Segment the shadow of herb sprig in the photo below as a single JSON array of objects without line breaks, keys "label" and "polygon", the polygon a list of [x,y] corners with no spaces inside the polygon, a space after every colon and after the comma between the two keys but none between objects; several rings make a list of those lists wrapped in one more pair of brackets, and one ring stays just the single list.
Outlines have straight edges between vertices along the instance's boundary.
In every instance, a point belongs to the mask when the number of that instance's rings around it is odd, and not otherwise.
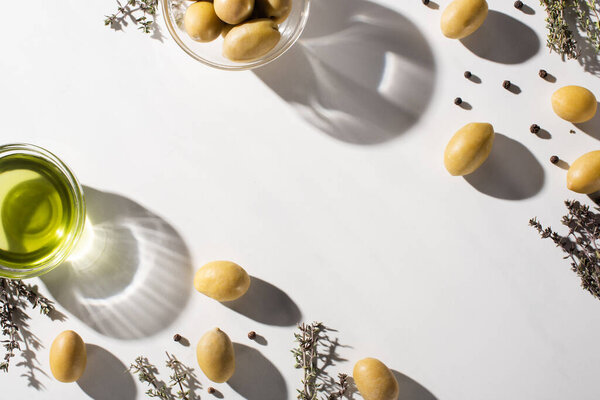
[{"label": "shadow of herb sprig", "polygon": [[23,375],[29,379],[29,386],[39,389],[43,386],[35,376],[36,372],[44,372],[39,368],[35,354],[42,346],[38,338],[29,329],[28,320],[32,318],[27,313],[28,308],[34,309],[38,308],[41,314],[53,319],[65,319],[64,315],[55,311],[53,302],[39,293],[37,287],[28,284],[24,284],[21,280],[0,278],[0,325],[4,339],[1,341],[6,351],[0,366],[1,371],[8,372],[11,360],[20,352],[23,360],[16,365],[25,367],[29,370]]},{"label": "shadow of herb sprig", "polygon": [[[570,259],[572,270],[581,278],[581,287],[600,300],[600,213],[594,211],[588,206],[576,201],[565,201],[568,212],[561,220],[562,224],[568,228],[567,235],[561,235],[550,227],[545,228],[535,217],[530,220],[529,225],[535,228],[543,239],[550,239],[566,253],[565,259]],[[600,207],[595,209],[600,212]]]},{"label": "shadow of herb sprig", "polygon": [[338,338],[332,339],[326,332],[336,332],[317,321],[310,324],[298,324],[298,331],[294,335],[297,346],[291,350],[295,360],[295,368],[303,370],[303,377],[301,381],[301,388],[297,390],[299,400],[318,400],[320,395],[324,394],[323,399],[333,400],[343,398],[348,389],[349,383],[347,374],[339,374],[337,380],[329,375],[327,369],[337,362],[346,361],[337,354],[338,347],[347,347],[340,344]]},{"label": "shadow of herb sprig", "polygon": [[151,398],[158,398],[162,400],[195,400],[200,398],[195,392],[203,387],[198,380],[193,368],[186,366],[170,353],[166,352],[167,359],[165,363],[166,367],[171,371],[169,377],[168,383],[158,378],[159,372],[157,367],[149,362],[147,358],[143,356],[137,357],[134,362],[130,365],[129,369],[133,374],[137,375],[139,381],[148,385],[149,387],[146,392],[146,395]]}]

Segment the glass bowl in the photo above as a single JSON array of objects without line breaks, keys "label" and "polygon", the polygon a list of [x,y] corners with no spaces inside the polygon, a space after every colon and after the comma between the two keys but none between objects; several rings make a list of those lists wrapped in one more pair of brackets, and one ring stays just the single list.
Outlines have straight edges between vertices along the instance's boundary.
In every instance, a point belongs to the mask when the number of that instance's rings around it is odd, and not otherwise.
[{"label": "glass bowl", "polygon": [[281,36],[279,43],[268,53],[259,59],[247,62],[238,62],[230,61],[222,55],[223,38],[221,36],[212,42],[204,43],[195,41],[188,36],[183,27],[183,17],[188,6],[194,2],[185,0],[161,0],[165,23],[171,35],[177,44],[189,55],[202,63],[218,69],[234,71],[239,70],[248,70],[265,65],[273,61],[283,54],[297,41],[305,27],[308,18],[310,6],[310,0],[292,0],[292,9],[287,19],[278,26]]},{"label": "glass bowl", "polygon": [[82,188],[71,170],[56,156],[43,148],[29,144],[9,144],[0,147],[0,277],[19,279],[29,278],[41,275],[57,267],[71,255],[83,233],[86,217],[86,208]]}]

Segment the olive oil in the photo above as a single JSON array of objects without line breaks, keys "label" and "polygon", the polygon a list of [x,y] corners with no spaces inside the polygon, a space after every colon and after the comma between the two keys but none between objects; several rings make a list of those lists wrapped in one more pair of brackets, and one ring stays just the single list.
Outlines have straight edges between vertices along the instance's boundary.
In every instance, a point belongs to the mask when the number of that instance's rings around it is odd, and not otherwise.
[{"label": "olive oil", "polygon": [[68,179],[58,166],[43,158],[31,154],[17,153],[0,157],[0,265],[10,269],[30,268],[42,265],[55,256],[57,252],[64,251],[64,244],[70,240],[77,227],[76,200]]}]

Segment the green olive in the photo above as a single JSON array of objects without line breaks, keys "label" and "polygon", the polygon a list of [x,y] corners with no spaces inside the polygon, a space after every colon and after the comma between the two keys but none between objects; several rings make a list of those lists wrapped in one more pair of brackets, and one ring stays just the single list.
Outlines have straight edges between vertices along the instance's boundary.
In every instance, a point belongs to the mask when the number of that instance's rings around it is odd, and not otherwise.
[{"label": "green olive", "polygon": [[454,176],[463,176],[473,172],[482,165],[489,155],[491,151],[494,139],[494,130],[492,125],[488,123],[470,123],[465,126],[455,133],[449,142],[445,150],[444,157],[444,164],[449,173]]},{"label": "green olive", "polygon": [[482,25],[486,18],[488,13],[488,3],[484,0],[455,0],[446,7],[442,14],[441,21],[441,29],[443,34],[447,37],[453,39],[461,39],[468,36],[474,32]]},{"label": "green olive", "polygon": [[597,102],[593,93],[587,89],[579,86],[566,86],[557,90],[552,96],[551,101],[554,112],[561,118],[573,123],[580,123],[588,121],[595,116],[597,109]]},{"label": "green olive", "polygon": [[255,14],[262,18],[270,18],[274,20],[277,24],[281,24],[289,15],[292,9],[292,0],[256,0],[255,10]]},{"label": "green olive", "polygon": [[590,194],[600,190],[600,151],[593,151],[583,155],[574,161],[570,167],[567,174],[567,188],[575,192],[585,194]]},{"label": "green olive", "polygon": [[86,348],[85,344],[81,337],[74,331],[69,330],[63,332],[56,337],[53,342],[50,349],[49,359],[51,372],[56,379],[61,382],[68,383],[77,381],[83,374],[85,370],[87,361]]},{"label": "green olive", "polygon": [[198,1],[187,8],[184,18],[184,24],[187,34],[194,40],[201,42],[209,42],[215,40],[220,34],[225,24],[218,18],[214,8],[213,3],[206,1]]},{"label": "green olive", "polygon": [[198,364],[208,379],[219,384],[225,382],[232,377],[235,371],[235,357],[233,345],[228,335],[216,327],[202,336],[197,345],[196,352]]},{"label": "green olive", "polygon": [[356,363],[353,370],[353,378],[360,393],[365,400],[397,400],[399,395],[399,385],[393,374],[385,364],[378,360],[373,358],[365,358]]},{"label": "green olive", "polygon": [[237,264],[229,261],[214,261],[206,264],[197,271],[194,278],[194,287],[200,292],[218,301],[232,301],[238,299],[246,293],[251,283],[251,279],[245,270]]},{"label": "green olive", "polygon": [[214,8],[217,15],[222,21],[228,24],[235,25],[244,21],[250,17],[254,9],[255,0],[214,0]]},{"label": "green olive", "polygon": [[223,56],[235,62],[251,61],[257,59],[266,54],[276,46],[279,41],[281,36],[276,23],[270,19],[259,19],[246,22],[232,28],[225,38],[223,45]]}]

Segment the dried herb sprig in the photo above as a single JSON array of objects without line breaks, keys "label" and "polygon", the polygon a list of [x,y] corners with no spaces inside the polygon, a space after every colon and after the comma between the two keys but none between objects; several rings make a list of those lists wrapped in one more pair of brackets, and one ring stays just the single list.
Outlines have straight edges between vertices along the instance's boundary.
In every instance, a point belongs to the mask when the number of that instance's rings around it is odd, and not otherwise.
[{"label": "dried herb sprig", "polygon": [[301,381],[301,388],[297,390],[299,400],[319,400],[319,395],[324,394],[323,399],[333,399],[342,398],[348,387],[347,375],[340,374],[338,382],[328,376],[327,368],[334,365],[334,361],[346,361],[337,355],[337,348],[341,346],[337,338],[332,340],[326,332],[333,331],[317,321],[310,324],[298,324],[298,331],[294,335],[297,346],[292,351],[295,361],[295,367],[303,370],[303,377]]},{"label": "dried herb sprig", "polygon": [[104,24],[114,29],[118,29],[123,25],[127,25],[127,19],[130,19],[134,24],[139,25],[138,29],[148,34],[154,31],[156,14],[158,9],[158,0],[127,0],[124,6],[123,4],[117,0],[118,7],[116,12],[105,17]]},{"label": "dried herb sprig", "polygon": [[579,54],[577,48],[577,44],[573,36],[573,33],[568,24],[565,17],[568,5],[571,0],[540,0],[541,4],[545,6],[547,14],[546,21],[546,27],[548,31],[547,42],[547,47],[564,57],[571,59],[577,58]]},{"label": "dried herb sprig", "polygon": [[[48,315],[54,310],[54,306],[52,302],[44,296],[38,293],[37,287],[24,283],[20,280],[0,278],[0,325],[4,338],[2,342],[6,352],[0,365],[0,370],[7,372],[12,358],[16,356],[16,352],[26,349],[31,346],[36,349],[42,346],[35,336],[26,329],[27,325],[26,321],[30,318],[26,311],[28,307],[34,309],[39,307],[40,313],[44,315]],[[29,377],[31,386],[35,386],[33,372],[36,367],[32,364],[32,360],[27,364],[31,369]],[[32,355],[26,355],[30,360]]]},{"label": "dried herb sprig", "polygon": [[[530,220],[529,225],[535,228],[544,239],[549,238],[566,253],[565,260],[570,258],[572,269],[581,279],[581,286],[599,300],[600,297],[600,213],[596,212],[578,201],[572,201],[566,200],[565,204],[568,210],[568,214],[562,217],[561,223],[567,227],[568,231],[566,235],[562,235],[548,227],[544,228],[536,218]],[[594,209],[600,212],[600,207]]]},{"label": "dried herb sprig", "polygon": [[158,370],[155,366],[150,363],[146,357],[140,356],[136,358],[134,363],[130,365],[129,369],[133,374],[137,375],[140,382],[145,383],[151,387],[146,391],[146,395],[151,398],[158,398],[162,400],[168,400],[172,399],[172,394],[169,388],[165,382],[161,381],[157,378]]},{"label": "dried herb sprig", "polygon": [[[546,26],[548,31],[547,46],[553,51],[568,59],[577,59],[581,53],[580,48],[575,38],[574,31],[578,29],[585,33],[590,46],[596,53],[600,52],[600,3],[596,0],[540,0],[540,2],[545,8],[547,13]],[[570,26],[568,17],[574,15],[575,19],[574,26]]]},{"label": "dried herb sprig", "polygon": [[129,370],[137,376],[140,382],[146,383],[149,387],[145,394],[151,398],[158,398],[162,400],[192,400],[200,398],[196,393],[196,389],[201,389],[201,384],[197,379],[193,368],[186,366],[181,362],[172,354],[166,352],[167,359],[165,363],[166,367],[170,370],[169,382],[167,383],[158,378],[159,373],[157,367],[150,363],[146,357],[142,356],[137,357],[134,363],[130,365]]},{"label": "dried herb sprig", "polygon": [[348,375],[346,374],[341,373],[339,374],[338,375],[338,379],[336,383],[338,390],[334,392],[329,395],[328,400],[331,400],[342,399],[348,390],[349,388],[349,382]]},{"label": "dried herb sprig", "polygon": [[317,381],[318,373],[318,351],[319,345],[326,339],[324,334],[325,328],[322,323],[313,322],[312,324],[308,324],[303,323],[298,326],[299,333],[294,333],[295,341],[298,343],[298,347],[292,350],[296,363],[295,367],[303,369],[302,388],[297,390],[298,394],[297,398],[301,400],[314,400],[318,399],[318,393],[322,385]]}]

